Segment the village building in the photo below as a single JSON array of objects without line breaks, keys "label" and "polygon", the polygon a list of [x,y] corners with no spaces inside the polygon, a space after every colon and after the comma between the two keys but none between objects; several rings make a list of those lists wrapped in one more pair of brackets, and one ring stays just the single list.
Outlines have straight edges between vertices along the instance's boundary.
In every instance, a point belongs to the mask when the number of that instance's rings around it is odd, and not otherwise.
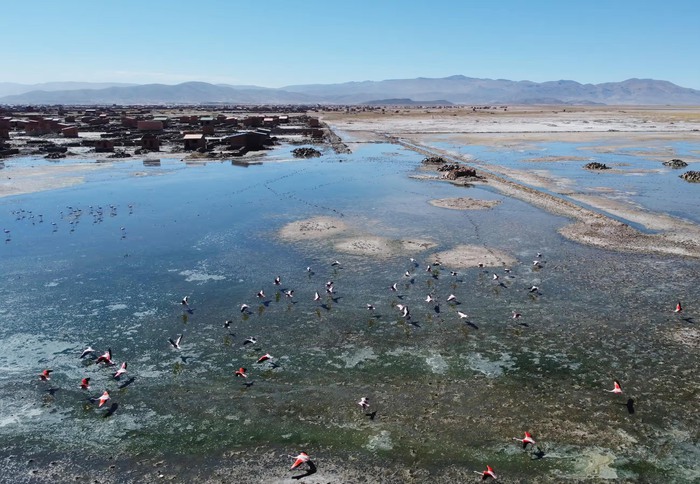
[{"label": "village building", "polygon": [[163,131],[163,121],[152,119],[154,120],[139,120],[137,123],[137,129],[140,131]]},{"label": "village building", "polygon": [[114,144],[113,140],[105,139],[100,139],[95,142],[95,151],[98,152],[113,152],[114,150]]},{"label": "village building", "polygon": [[67,138],[78,138],[79,136],[78,127],[76,126],[67,126],[61,129],[61,131],[62,135]]},{"label": "village building", "polygon": [[184,150],[191,151],[199,149],[206,149],[206,139],[204,134],[200,133],[198,134],[185,134],[183,138],[184,144]]},{"label": "village building", "polygon": [[158,137],[154,134],[150,133],[146,133],[141,137],[140,142],[141,148],[145,150],[152,151],[160,151],[160,141]]}]

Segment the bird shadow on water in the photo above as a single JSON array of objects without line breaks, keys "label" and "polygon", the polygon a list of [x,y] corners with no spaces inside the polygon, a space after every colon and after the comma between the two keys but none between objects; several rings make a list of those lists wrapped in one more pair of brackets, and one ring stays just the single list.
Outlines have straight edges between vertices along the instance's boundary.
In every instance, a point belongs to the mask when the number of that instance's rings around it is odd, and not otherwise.
[{"label": "bird shadow on water", "polygon": [[298,480],[307,477],[316,473],[317,469],[314,463],[310,460],[306,462],[308,466],[308,467],[307,471],[303,474],[295,475],[297,476],[292,476],[292,479]]},{"label": "bird shadow on water", "polygon": [[115,402],[107,409],[103,416],[103,418],[108,418],[112,416],[115,413],[119,406],[119,404]]},{"label": "bird shadow on water", "polygon": [[626,403],[618,403],[618,405],[625,406],[627,409],[629,414],[631,415],[635,413],[635,407],[634,409],[635,400],[631,398],[629,398]]},{"label": "bird shadow on water", "polygon": [[136,377],[130,377],[130,378],[119,385],[118,386],[119,389],[123,389],[132,384],[136,379]]},{"label": "bird shadow on water", "polygon": [[465,323],[464,324],[478,331],[479,327],[473,323],[469,321],[465,321]]}]

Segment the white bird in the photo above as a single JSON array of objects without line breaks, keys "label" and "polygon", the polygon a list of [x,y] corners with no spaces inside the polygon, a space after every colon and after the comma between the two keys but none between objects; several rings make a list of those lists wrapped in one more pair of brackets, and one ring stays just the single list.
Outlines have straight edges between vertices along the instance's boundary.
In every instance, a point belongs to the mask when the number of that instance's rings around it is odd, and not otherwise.
[{"label": "white bird", "polygon": [[265,295],[263,290],[262,289],[257,293],[256,297],[261,298],[265,298]]},{"label": "white bird", "polygon": [[411,275],[409,271],[406,271],[404,275],[406,277],[410,277],[410,275]]},{"label": "white bird", "polygon": [[372,311],[376,308],[371,304],[367,303],[366,306],[367,310]]},{"label": "white bird", "polygon": [[363,410],[367,410],[368,407],[369,409],[370,404],[368,398],[364,397],[362,397],[358,403],[358,404]]},{"label": "white bird", "polygon": [[243,345],[250,344],[255,344],[257,343],[257,339],[254,337],[248,337],[243,343]]},{"label": "white bird", "polygon": [[241,304],[240,308],[240,312],[243,313],[247,312],[249,309],[249,305],[245,304]]},{"label": "white bird", "polygon": [[425,302],[429,302],[427,303],[434,302],[435,300],[435,298],[431,295],[427,295]]},{"label": "white bird", "polygon": [[402,317],[408,319],[410,318],[410,312],[407,306],[404,306],[402,314]]},{"label": "white bird", "polygon": [[536,267],[541,267],[541,264],[539,260],[534,260],[533,262],[533,266]]},{"label": "white bird", "polygon": [[450,294],[447,299],[448,302],[452,301],[456,301],[457,299],[455,295],[454,294]]},{"label": "white bird", "polygon": [[123,362],[121,366],[113,376],[115,379],[119,379],[123,374],[127,372],[127,362]]},{"label": "white bird", "polygon": [[181,349],[180,344],[183,336],[182,334],[175,340],[174,340],[171,338],[168,340],[173,347],[178,350],[180,350]]},{"label": "white bird", "polygon": [[278,277],[275,277],[274,282],[275,285],[279,285],[281,284],[281,280],[280,276],[276,276]]},{"label": "white bird", "polygon": [[285,290],[284,293],[285,297],[292,298],[294,293],[294,290]]},{"label": "white bird", "polygon": [[184,307],[189,307],[189,296],[185,296],[181,301],[181,305]]},{"label": "white bird", "polygon": [[234,322],[230,320],[226,320],[223,325],[223,327],[228,328],[226,329],[230,328],[230,325]]},{"label": "white bird", "polygon": [[532,293],[537,292],[539,291],[539,287],[535,285],[533,285],[527,290]]},{"label": "white bird", "polygon": [[521,313],[517,312],[514,309],[512,312],[512,318],[515,319],[519,319],[521,317]]},{"label": "white bird", "polygon": [[432,271],[432,267],[429,265],[428,265],[425,270],[426,272],[430,272]]},{"label": "white bird", "polygon": [[329,294],[334,294],[334,288],[331,284],[330,286],[327,286],[326,291]]},{"label": "white bird", "polygon": [[341,263],[337,260],[336,260],[330,265],[335,266],[339,266],[340,264]]},{"label": "white bird", "polygon": [[397,292],[398,288],[397,290],[397,284],[395,283],[390,286],[390,290],[394,292]]},{"label": "white bird", "polygon": [[312,272],[312,270],[310,266],[307,266],[306,270],[308,273]]},{"label": "white bird", "polygon": [[88,354],[92,354],[96,351],[90,346],[89,346],[85,349],[84,349],[80,356],[81,359],[88,355]]},{"label": "white bird", "polygon": [[493,280],[498,280],[499,278],[500,277],[496,274],[493,274]]},{"label": "white bird", "polygon": [[317,301],[321,299],[321,297],[317,291],[316,290],[314,297],[314,301]]},{"label": "white bird", "polygon": [[468,315],[467,314],[460,311],[457,311],[457,313],[461,320],[462,319],[467,319],[468,317]]},{"label": "white bird", "polygon": [[455,271],[450,271],[450,272],[452,276],[456,276],[459,274]]}]

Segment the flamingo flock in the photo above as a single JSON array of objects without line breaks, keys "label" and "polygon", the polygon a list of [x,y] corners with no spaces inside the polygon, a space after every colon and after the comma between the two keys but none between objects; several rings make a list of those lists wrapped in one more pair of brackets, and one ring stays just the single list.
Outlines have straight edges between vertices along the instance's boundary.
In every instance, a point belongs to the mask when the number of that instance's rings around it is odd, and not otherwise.
[{"label": "flamingo flock", "polygon": [[[88,346],[79,353],[78,359],[92,357],[96,365],[107,367],[116,366],[111,347],[98,356],[94,348]],[[460,304],[457,296],[451,293],[446,297],[442,296],[458,321],[465,320],[473,327],[468,314],[455,308]],[[306,452],[302,451],[295,456],[291,456],[294,460],[289,470],[295,470],[306,464],[315,473],[315,466]],[[525,430],[522,438],[512,437],[521,445],[523,450],[531,449],[541,451],[531,432]],[[88,398],[90,402],[97,403],[99,409],[112,400],[109,392],[106,388],[99,396]],[[392,302],[392,306],[396,308],[404,321],[410,322],[412,317],[407,304]],[[264,353],[255,360],[254,365],[262,365],[267,362],[274,367],[278,366],[273,356],[269,353]],[[492,466],[487,465],[484,471],[473,471],[480,475],[482,480],[498,478]],[[180,351],[182,347],[183,333],[174,338],[167,339],[172,349]],[[118,380],[127,373],[128,364],[125,360],[112,375],[113,379]],[[241,366],[232,373],[235,378],[249,379],[250,375],[247,367]],[[193,309],[190,305],[190,296],[184,296],[180,302],[183,312],[192,314]],[[431,293],[426,296],[424,301],[435,305],[438,312],[441,296]],[[363,412],[370,408],[370,398],[364,395],[356,402]],[[621,383],[617,380],[613,380],[613,388],[605,391],[620,396],[623,392]],[[334,282],[330,280],[325,285],[326,296],[332,299],[336,292]],[[39,375],[39,379],[44,382],[51,380],[52,369],[46,368]],[[81,390],[89,391],[91,387],[91,378],[83,377],[79,386]],[[239,307],[244,318],[251,314],[249,305],[243,302]],[[434,268],[440,264],[434,263],[425,271],[437,279],[439,273]],[[281,293],[291,300],[295,293],[293,289],[283,289],[278,294],[278,300]],[[323,299],[317,290],[307,299],[317,302]],[[252,336],[244,340],[242,345],[257,344],[258,339]],[[540,288],[534,285],[523,290],[541,295]],[[394,282],[389,287],[391,293],[400,293],[398,282]],[[538,271],[545,266],[539,255],[534,266]],[[524,316],[513,309],[509,319],[519,319]],[[276,276],[271,283],[276,286],[281,286],[282,282],[281,276]],[[261,299],[265,299],[264,287],[253,295]],[[235,324],[233,320],[225,320],[224,327],[228,329]],[[683,309],[679,300],[673,312],[680,313]],[[375,311],[375,304],[366,303],[365,308],[370,311]],[[336,260],[330,265],[336,269],[343,266]],[[507,268],[504,272],[504,279],[514,277],[509,275],[511,271]],[[413,275],[410,268],[403,275],[411,279]],[[492,281],[500,281],[500,276],[493,272]],[[410,259],[414,267],[419,267],[415,259]],[[307,273],[313,274],[311,268],[307,266]],[[457,272],[451,270],[451,276],[456,276]],[[372,420],[377,412],[372,412],[371,416]],[[247,387],[253,383],[245,383]],[[397,296],[403,301],[403,296]]]}]

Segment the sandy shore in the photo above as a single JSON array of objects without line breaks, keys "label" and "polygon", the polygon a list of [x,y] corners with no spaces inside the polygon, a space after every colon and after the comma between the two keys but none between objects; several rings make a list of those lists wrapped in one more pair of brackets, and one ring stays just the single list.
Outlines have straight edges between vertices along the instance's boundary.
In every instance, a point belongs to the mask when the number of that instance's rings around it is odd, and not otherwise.
[{"label": "sandy shore", "polygon": [[[313,242],[324,242],[332,246],[334,250],[347,254],[382,259],[403,255],[409,257],[435,248],[438,243],[429,239],[408,238],[394,239],[375,235],[356,228],[353,223],[330,217],[315,217],[309,219],[292,222],[284,226],[279,232],[280,239],[295,243]],[[515,264],[516,260],[511,256],[495,249],[483,246],[460,245],[449,250],[431,254],[430,259],[451,268],[462,268],[482,266],[501,266]]]},{"label": "sandy shore", "polygon": [[482,200],[465,197],[460,197],[458,198],[453,198],[430,200],[430,204],[438,207],[456,210],[475,210],[488,209],[497,205],[501,202],[497,200]]}]

